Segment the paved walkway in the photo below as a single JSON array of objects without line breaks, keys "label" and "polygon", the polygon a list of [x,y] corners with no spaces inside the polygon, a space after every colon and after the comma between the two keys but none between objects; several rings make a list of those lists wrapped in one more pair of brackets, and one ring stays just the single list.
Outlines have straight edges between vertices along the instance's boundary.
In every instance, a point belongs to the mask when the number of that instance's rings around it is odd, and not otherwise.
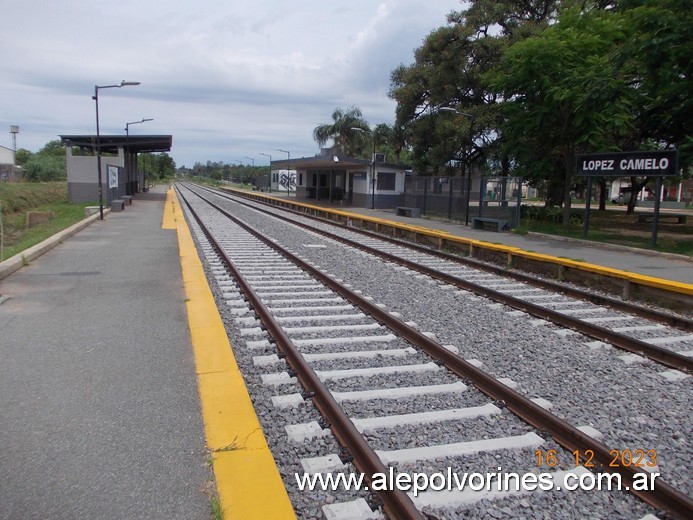
[{"label": "paved walkway", "polygon": [[165,186],[139,196],[123,213],[112,213],[0,282],[0,295],[10,298],[0,305],[0,519],[32,518],[209,519],[209,502],[204,490],[212,476],[206,464],[205,440],[188,326],[176,231],[161,229]]}]

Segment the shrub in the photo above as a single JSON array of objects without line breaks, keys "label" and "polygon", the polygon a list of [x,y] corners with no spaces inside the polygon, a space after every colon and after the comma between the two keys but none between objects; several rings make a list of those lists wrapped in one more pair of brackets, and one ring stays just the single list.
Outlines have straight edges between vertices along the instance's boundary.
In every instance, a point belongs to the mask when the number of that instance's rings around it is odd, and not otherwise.
[{"label": "shrub", "polygon": [[[563,208],[556,206],[552,206],[548,207],[544,206],[522,205],[521,208],[521,218],[527,220],[548,222],[555,223],[562,223],[563,219]],[[583,222],[583,214],[582,210],[577,210],[571,209],[569,220],[569,224],[579,224]]]}]

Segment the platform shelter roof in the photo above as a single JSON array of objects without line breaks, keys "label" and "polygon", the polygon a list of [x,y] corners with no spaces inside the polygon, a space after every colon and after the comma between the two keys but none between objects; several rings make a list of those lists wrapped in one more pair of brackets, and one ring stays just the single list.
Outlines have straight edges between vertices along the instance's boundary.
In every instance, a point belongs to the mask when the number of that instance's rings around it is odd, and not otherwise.
[{"label": "platform shelter roof", "polygon": [[[169,152],[172,146],[172,135],[139,135],[135,136],[117,135],[99,135],[100,146],[101,152],[116,152],[119,148],[123,148],[126,153],[161,152]],[[61,142],[67,146],[78,147],[92,151],[96,150],[96,135],[60,135]]]}]

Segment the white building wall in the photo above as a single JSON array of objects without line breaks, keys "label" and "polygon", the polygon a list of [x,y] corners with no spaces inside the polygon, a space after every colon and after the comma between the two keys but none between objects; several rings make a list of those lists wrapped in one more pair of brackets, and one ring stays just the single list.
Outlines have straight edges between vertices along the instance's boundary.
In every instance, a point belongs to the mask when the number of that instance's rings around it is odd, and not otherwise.
[{"label": "white building wall", "polygon": [[[85,202],[93,202],[98,200],[98,173],[96,156],[92,155],[86,156],[76,156],[72,155],[72,150],[68,147],[66,151],[68,191],[68,197],[72,203]],[[104,202],[106,202],[108,191],[108,165],[124,167],[124,153],[122,149],[119,150],[118,156],[102,156],[101,161],[102,183],[102,190]]]},{"label": "white building wall", "polygon": [[0,146],[0,164],[14,164],[14,154],[12,149]]}]

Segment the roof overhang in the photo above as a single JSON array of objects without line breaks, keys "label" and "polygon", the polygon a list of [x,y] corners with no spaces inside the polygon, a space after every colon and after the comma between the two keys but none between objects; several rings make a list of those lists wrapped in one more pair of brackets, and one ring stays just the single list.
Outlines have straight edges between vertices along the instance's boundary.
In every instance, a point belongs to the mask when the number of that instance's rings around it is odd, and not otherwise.
[{"label": "roof overhang", "polygon": [[[277,160],[272,160],[272,165],[279,168],[288,167],[291,169],[320,170],[350,169],[359,168],[366,168],[370,166],[370,161],[366,159],[361,159],[344,156],[335,155],[331,156],[319,156],[304,158]],[[382,162],[377,162],[376,166],[405,170],[410,168],[410,166],[399,164],[394,164]]]},{"label": "roof overhang", "polygon": [[[123,148],[126,153],[159,152],[166,152],[170,151],[172,144],[172,135],[140,135],[136,136],[114,135],[99,135],[100,149],[103,152],[116,152],[119,148]],[[94,151],[96,150],[97,135],[60,135],[62,144],[73,147],[78,147]]]}]

